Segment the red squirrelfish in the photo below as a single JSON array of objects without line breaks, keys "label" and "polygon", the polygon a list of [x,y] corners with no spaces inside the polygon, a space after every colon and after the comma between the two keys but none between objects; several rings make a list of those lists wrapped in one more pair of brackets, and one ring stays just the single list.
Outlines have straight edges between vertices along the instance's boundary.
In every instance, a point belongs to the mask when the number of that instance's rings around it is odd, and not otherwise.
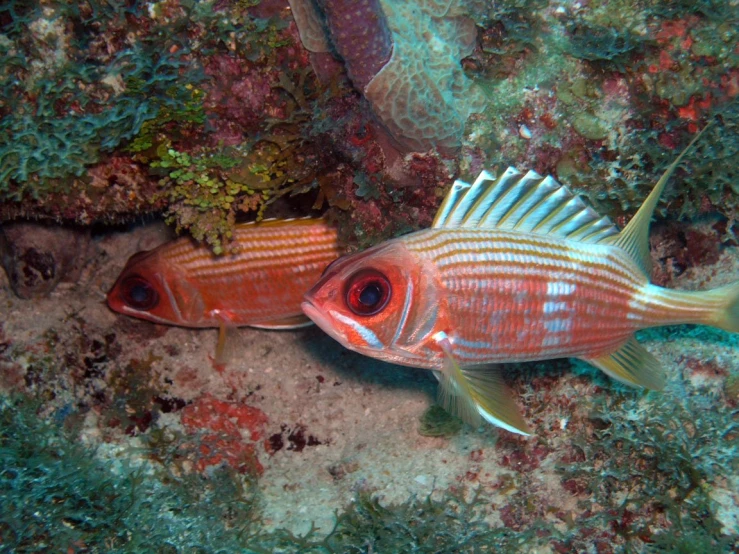
[{"label": "red squirrelfish", "polygon": [[650,327],[687,323],[707,324],[732,332],[739,332],[739,282],[710,291],[689,292],[666,289],[650,284],[649,223],[664,185],[685,152],[670,166],[629,224],[621,231],[552,178],[510,168],[497,179],[484,171],[472,185],[457,180],[439,210],[432,228],[412,233],[335,261],[306,296],[302,310],[325,331],[347,348],[385,361],[435,370],[440,380],[440,401],[448,410],[475,425],[484,420],[516,433],[529,434],[528,428],[500,377],[483,364],[572,357],[587,361],[621,382],[660,390],[666,382],[660,363],[634,339],[635,331]]},{"label": "red squirrelfish", "polygon": [[109,307],[118,312],[157,323],[199,328],[248,326],[273,329],[285,329],[311,324],[302,313],[300,305],[304,294],[319,278],[324,268],[341,254],[336,229],[321,219],[274,220],[237,225],[233,236],[238,249],[236,254],[216,256],[205,246],[185,237],[168,242],[153,250],[138,253],[130,258],[107,297]]}]

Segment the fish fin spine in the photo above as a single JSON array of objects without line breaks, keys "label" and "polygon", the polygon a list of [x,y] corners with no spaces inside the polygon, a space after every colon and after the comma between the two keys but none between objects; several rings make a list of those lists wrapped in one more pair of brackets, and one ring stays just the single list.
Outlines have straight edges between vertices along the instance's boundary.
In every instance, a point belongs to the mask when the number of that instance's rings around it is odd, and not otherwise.
[{"label": "fish fin spine", "polygon": [[650,277],[652,270],[652,265],[649,247],[649,228],[654,211],[667,182],[688,152],[710,126],[710,121],[700,132],[696,134],[690,142],[664,172],[650,193],[627,225],[612,242],[616,246],[624,250],[646,275]]},{"label": "fish fin spine", "polygon": [[438,210],[432,228],[448,228],[514,230],[526,233],[563,238],[580,242],[599,243],[618,235],[618,230],[609,218],[600,215],[580,198],[550,176],[544,178],[532,170],[524,174],[510,166],[499,178],[484,170],[471,185],[457,179]]}]

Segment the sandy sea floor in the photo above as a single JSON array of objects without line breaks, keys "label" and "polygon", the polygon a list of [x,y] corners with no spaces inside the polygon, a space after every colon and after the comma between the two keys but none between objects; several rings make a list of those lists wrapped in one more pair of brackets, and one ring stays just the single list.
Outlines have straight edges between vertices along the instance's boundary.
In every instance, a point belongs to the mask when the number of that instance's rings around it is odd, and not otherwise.
[{"label": "sandy sea floor", "polygon": [[[217,331],[158,326],[112,313],[102,301],[129,255],[166,239],[164,227],[154,224],[96,238],[94,252],[79,283],[61,285],[48,299],[20,300],[11,293],[5,280],[1,282],[2,335],[9,346],[2,355],[2,388],[44,396],[44,413],[50,416],[63,408],[74,413],[84,430],[83,436],[100,457],[148,460],[145,438],[155,430],[184,435],[193,430],[183,420],[187,404],[207,410],[209,405],[258,408],[267,421],[211,448],[235,449],[235,444],[249,445],[264,470],[258,481],[259,510],[264,530],[285,528],[302,535],[314,525],[326,533],[333,527],[335,512],[353,501],[359,491],[371,492],[384,504],[404,502],[409,496],[443,495],[449,490],[486,492],[485,517],[491,525],[524,526],[527,518],[542,518],[564,529],[585,511],[603,509],[592,492],[570,483],[601,479],[597,454],[579,456],[584,438],[597,436],[588,427],[596,424],[592,414],[596,406],[608,405],[613,410],[637,407],[628,417],[639,426],[653,425],[652,404],[689,398],[691,405],[709,410],[721,404],[736,422],[739,343],[737,335],[687,326],[645,333],[640,339],[665,365],[670,380],[665,392],[645,394],[623,388],[581,363],[552,362],[508,368],[505,374],[537,434],[528,440],[488,426],[476,430],[466,427],[452,437],[430,437],[419,434],[420,419],[434,399],[437,382],[430,372],[380,363],[345,350],[315,327],[296,331],[272,332],[243,328],[230,338],[230,361],[225,371],[215,371],[210,358],[215,350]],[[739,479],[735,465],[704,473],[705,485],[725,534],[739,534]],[[683,273],[673,284],[681,288],[713,287],[739,279],[739,247],[726,247],[716,265]],[[205,471],[195,456],[181,460],[180,471]],[[562,465],[582,471],[570,480],[563,472]],[[520,491],[536,505],[521,510]],[[695,456],[711,456],[720,445],[714,444]],[[239,423],[234,411],[226,418]]]}]

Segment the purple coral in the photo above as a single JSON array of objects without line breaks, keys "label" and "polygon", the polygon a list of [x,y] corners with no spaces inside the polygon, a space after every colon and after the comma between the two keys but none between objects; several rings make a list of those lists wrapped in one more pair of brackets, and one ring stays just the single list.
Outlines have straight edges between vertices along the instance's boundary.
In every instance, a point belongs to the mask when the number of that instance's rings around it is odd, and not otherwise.
[{"label": "purple coral", "polygon": [[319,0],[319,4],[325,15],[325,19],[334,47],[343,60],[349,77],[356,88],[362,91],[389,60],[393,50],[393,42],[386,16],[378,0],[341,1],[337,0]]}]

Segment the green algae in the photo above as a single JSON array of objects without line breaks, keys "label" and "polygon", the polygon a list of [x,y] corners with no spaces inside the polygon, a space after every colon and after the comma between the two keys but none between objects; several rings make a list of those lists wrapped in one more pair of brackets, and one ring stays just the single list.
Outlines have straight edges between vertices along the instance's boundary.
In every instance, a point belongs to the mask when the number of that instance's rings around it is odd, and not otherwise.
[{"label": "green algae", "polygon": [[638,35],[630,33],[628,30],[620,29],[610,26],[603,26],[584,21],[570,25],[568,32],[569,43],[566,48],[572,56],[593,62],[607,63],[622,71],[625,63],[630,55],[643,48],[643,39]]},{"label": "green algae", "polygon": [[[588,518],[579,518],[578,525],[584,528],[612,526],[628,545],[636,548],[645,541],[660,545],[655,552],[726,551],[739,537],[724,533],[716,515],[718,507],[711,495],[713,482],[738,470],[739,428],[726,407],[711,406],[690,397],[679,399],[667,393],[640,396],[614,394],[596,397],[590,417],[594,425],[589,431],[587,427],[572,441],[586,458],[582,463],[558,466],[563,479],[581,479],[591,496],[588,500],[580,502],[580,510],[598,506]],[[662,514],[669,529],[653,530],[655,514]],[[706,549],[696,548],[702,544]]]},{"label": "green algae", "polygon": [[601,140],[607,137],[609,130],[607,122],[590,113],[585,112],[581,112],[572,119],[573,128],[582,136],[590,140]]},{"label": "green algae", "polygon": [[[166,91],[180,76],[184,52],[170,53],[145,40],[104,59],[98,59],[88,52],[91,28],[97,33],[112,32],[121,24],[129,10],[120,2],[92,2],[85,9],[73,3],[56,6],[43,12],[40,7],[28,8],[20,14],[17,7],[7,12],[9,19],[3,30],[6,40],[0,41],[0,56],[7,60],[0,75],[0,172],[0,200],[20,201],[27,197],[39,198],[48,193],[66,189],[68,178],[81,176],[87,167],[101,160],[104,155],[138,134],[145,122],[157,116]],[[190,72],[186,78],[196,79],[196,72]]]},{"label": "green algae", "polygon": [[[69,429],[71,410],[60,411],[47,422],[41,414],[42,403],[22,397],[0,397],[0,453],[4,458],[0,474],[0,538],[3,549],[15,552],[64,552],[84,545],[85,551],[114,553],[143,552],[345,553],[384,552],[517,552],[521,546],[537,539],[534,531],[519,533],[489,525],[483,518],[486,498],[473,494],[469,499],[450,493],[436,493],[422,499],[412,497],[400,504],[384,505],[369,493],[363,492],[337,518],[333,529],[320,533],[315,528],[302,537],[285,530],[265,531],[259,517],[259,500],[254,481],[225,468],[216,468],[206,475],[187,474],[180,465],[163,466],[177,453],[177,437],[153,436],[141,452],[86,446],[78,428]],[[153,462],[142,461],[138,454],[149,452]]]},{"label": "green algae", "polygon": [[78,433],[64,429],[60,423],[45,422],[38,414],[39,404],[30,400],[2,398],[0,402],[0,450],[3,460],[0,476],[0,537],[3,551],[22,552],[65,552],[83,546],[89,552],[190,552],[213,543],[235,548],[251,524],[255,502],[250,484],[222,468],[207,477],[191,475],[177,477],[170,475],[165,482],[151,476],[149,467],[128,463],[125,458],[104,459],[82,443]]},{"label": "green algae", "polygon": [[463,423],[461,419],[453,416],[440,406],[433,404],[423,414],[420,419],[419,434],[431,437],[450,437],[456,435],[462,428]]}]

